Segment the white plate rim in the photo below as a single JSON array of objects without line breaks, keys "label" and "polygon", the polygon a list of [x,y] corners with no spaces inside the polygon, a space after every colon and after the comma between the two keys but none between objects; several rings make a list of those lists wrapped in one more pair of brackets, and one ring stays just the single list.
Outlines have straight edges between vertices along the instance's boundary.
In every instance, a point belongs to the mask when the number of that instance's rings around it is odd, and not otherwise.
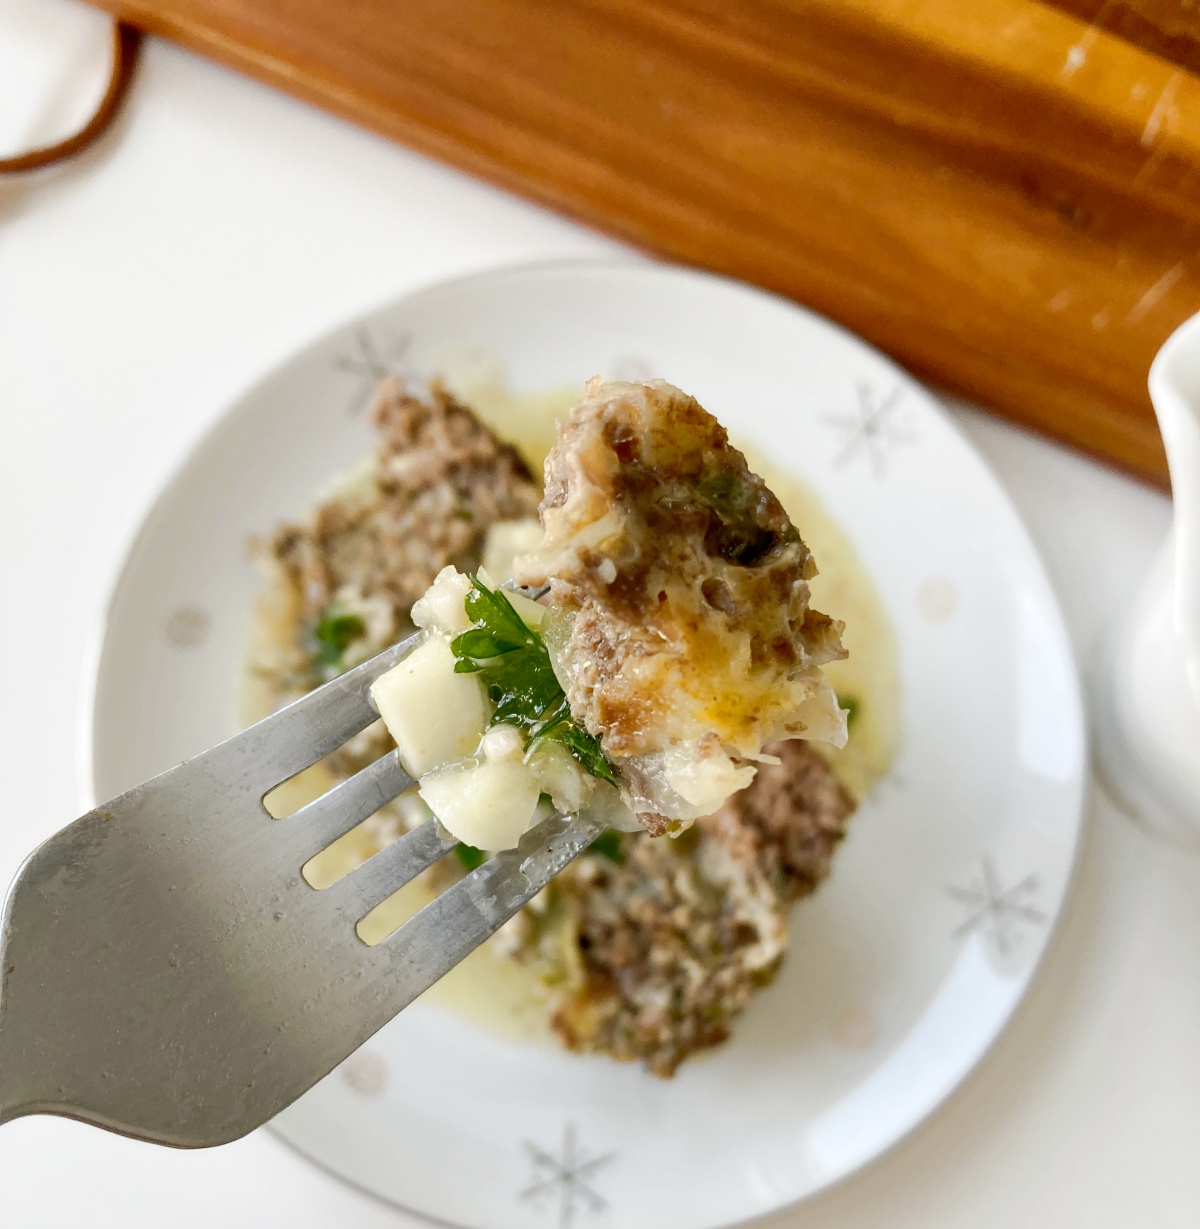
[{"label": "white plate rim", "polygon": [[[496,265],[447,278],[432,278],[313,332],[282,355],[215,413],[203,430],[188,440],[139,516],[119,559],[85,650],[77,725],[76,755],[83,808],[95,806],[95,738],[100,668],[116,605],[143,545],[151,538],[173,490],[196,456],[235,418],[252,412],[249,405],[260,391],[305,352],[340,333],[429,292],[459,290],[494,279],[554,272],[632,272],[684,279],[751,292],[799,314],[817,320],[917,386],[940,413],[944,425],[984,469],[1014,519],[1047,594],[1066,655],[1063,663],[1070,681],[1071,716],[1081,730],[1081,761],[1070,807],[1075,819],[1063,888],[1042,931],[1037,951],[1022,977],[1022,989],[1007,1008],[993,1017],[991,1030],[963,1062],[946,1091],[871,1154],[819,1186],[765,1210],[730,1220],[713,1221],[708,1229],[728,1229],[753,1224],[833,1190],[900,1145],[933,1116],[949,1106],[977,1072],[1011,1022],[1039,976],[1059,930],[1075,884],[1082,847],[1091,767],[1085,701],[1077,660],[1060,601],[1037,543],[991,462],[955,420],[938,394],[883,352],[848,329],[811,308],[764,289],[708,271],[637,256],[548,258]],[[308,1152],[274,1123],[268,1125],[274,1138],[324,1172],[383,1205],[399,1209],[428,1223],[458,1229],[464,1222],[446,1219],[376,1190]]]}]

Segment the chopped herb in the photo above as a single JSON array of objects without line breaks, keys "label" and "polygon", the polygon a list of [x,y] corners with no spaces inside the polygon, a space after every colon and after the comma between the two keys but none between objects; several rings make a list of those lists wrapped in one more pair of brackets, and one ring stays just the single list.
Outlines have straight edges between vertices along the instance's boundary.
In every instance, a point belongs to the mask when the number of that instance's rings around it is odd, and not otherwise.
[{"label": "chopped herb", "polygon": [[314,630],[314,638],[317,644],[315,659],[319,665],[338,666],[346,650],[352,642],[366,633],[366,626],[362,617],[333,603],[324,610]]},{"label": "chopped herb", "polygon": [[728,471],[722,471],[698,483],[696,494],[714,518],[704,538],[707,551],[740,566],[753,566],[762,561],[780,542],[789,544],[799,541],[798,532],[789,524],[780,534],[762,525],[761,492],[741,476]]},{"label": "chopped herb", "polygon": [[848,695],[838,695],[838,700],[839,706],[847,711],[847,727],[848,729],[853,727],[861,711],[861,703],[856,697]]},{"label": "chopped herb", "polygon": [[451,641],[457,673],[479,673],[495,709],[490,725],[510,724],[525,732],[527,749],[542,740],[561,743],[589,774],[617,786],[618,781],[597,740],[572,718],[565,694],[552,669],[549,654],[541,637],[524,623],[502,592],[490,590],[472,575],[472,591],[466,596],[465,609],[474,626]]},{"label": "chopped herb", "polygon": [[743,520],[753,516],[755,510],[753,505],[757,502],[757,494],[749,483],[730,470],[721,470],[697,483],[696,493],[704,503],[726,520]]},{"label": "chopped herb", "polygon": [[472,871],[478,868],[485,860],[486,855],[482,850],[464,843],[460,843],[455,846],[454,852],[459,861],[467,871]]},{"label": "chopped herb", "polygon": [[625,856],[622,846],[622,834],[614,829],[606,829],[593,842],[589,848],[589,852],[602,856],[617,864],[623,864]]}]

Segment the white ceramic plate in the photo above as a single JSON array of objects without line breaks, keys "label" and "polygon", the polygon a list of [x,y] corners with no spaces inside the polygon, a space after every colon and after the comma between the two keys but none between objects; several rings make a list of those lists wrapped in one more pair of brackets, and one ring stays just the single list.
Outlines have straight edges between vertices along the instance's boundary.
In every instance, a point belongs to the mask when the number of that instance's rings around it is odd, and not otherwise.
[{"label": "white ceramic plate", "polygon": [[516,390],[578,383],[593,372],[661,374],[695,395],[739,436],[756,443],[808,482],[854,542],[898,633],[904,739],[895,768],[860,809],[830,881],[794,915],[792,946],[778,981],[754,1000],[729,1044],[662,1082],[636,1068],[498,1039],[431,1004],[416,1003],[274,1123],[282,1137],[331,1170],[396,1203],[454,1225],[506,1229],[596,1224],[614,1229],[706,1229],[759,1216],[831,1184],[878,1155],[931,1113],[979,1061],[1025,992],[1064,900],[1078,840],[1086,762],[1080,695],[1062,619],[1035,551],[1002,489],[941,408],[918,384],[860,341],[799,307],[730,282],[655,264],[554,264],[481,274],[414,293],[306,347],[246,395],[198,447],[149,514],[116,585],[100,654],[90,737],[95,797],[107,798],[226,736],[235,728],[236,674],[257,583],[244,542],[307,506],[316,487],[371,444],[361,407],[376,372],[397,366],[424,375],[448,347],[480,346],[503,357]]}]

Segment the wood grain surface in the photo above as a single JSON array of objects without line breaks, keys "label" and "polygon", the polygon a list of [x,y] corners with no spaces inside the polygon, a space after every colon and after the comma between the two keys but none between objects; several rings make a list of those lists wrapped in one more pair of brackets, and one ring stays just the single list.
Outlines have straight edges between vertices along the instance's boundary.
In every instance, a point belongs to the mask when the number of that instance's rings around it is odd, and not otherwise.
[{"label": "wood grain surface", "polygon": [[882,347],[923,378],[1165,485],[1165,460],[1144,386],[1149,361],[1172,328],[1200,309],[1200,81],[1180,65],[1040,0],[738,0],[342,0],[101,0],[109,10],[351,119],[665,255],[758,283],[822,311]]},{"label": "wood grain surface", "polygon": [[1200,9],[1194,0],[1052,0],[1058,7],[1081,18],[1091,25],[1119,36],[1139,47],[1170,60],[1194,73],[1200,71]]}]

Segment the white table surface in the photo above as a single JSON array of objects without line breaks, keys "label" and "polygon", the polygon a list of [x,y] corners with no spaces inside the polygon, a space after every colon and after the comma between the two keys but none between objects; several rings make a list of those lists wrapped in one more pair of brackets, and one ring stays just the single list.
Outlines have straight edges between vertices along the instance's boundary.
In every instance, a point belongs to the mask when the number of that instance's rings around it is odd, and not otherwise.
[{"label": "white table surface", "polygon": [[[7,881],[28,849],[78,813],[77,707],[107,586],[140,517],[167,474],[234,396],[268,366],[340,320],[417,285],[460,272],[535,258],[622,251],[611,241],[159,42],[152,42],[118,130],[74,167],[0,182],[0,524],[4,525],[0,628],[0,880]],[[1048,960],[1014,1022],[980,1069],[935,1117],[889,1155],[832,1191],[769,1222],[778,1229],[1177,1227],[1200,1225],[1200,862],[1147,839],[1094,790],[1077,884]],[[395,1229],[421,1223],[342,1185],[302,1160],[264,1130],[225,1148],[189,1154],[143,1145],[68,1121],[34,1117],[0,1129],[0,1225],[8,1227],[254,1227]],[[1043,551],[1085,668],[1109,619],[1125,605],[1169,523],[1169,501],[1082,458],[959,406],[958,418],[1002,477]],[[87,109],[105,75],[106,23],[67,0],[0,0],[0,153],[65,134]]]}]

